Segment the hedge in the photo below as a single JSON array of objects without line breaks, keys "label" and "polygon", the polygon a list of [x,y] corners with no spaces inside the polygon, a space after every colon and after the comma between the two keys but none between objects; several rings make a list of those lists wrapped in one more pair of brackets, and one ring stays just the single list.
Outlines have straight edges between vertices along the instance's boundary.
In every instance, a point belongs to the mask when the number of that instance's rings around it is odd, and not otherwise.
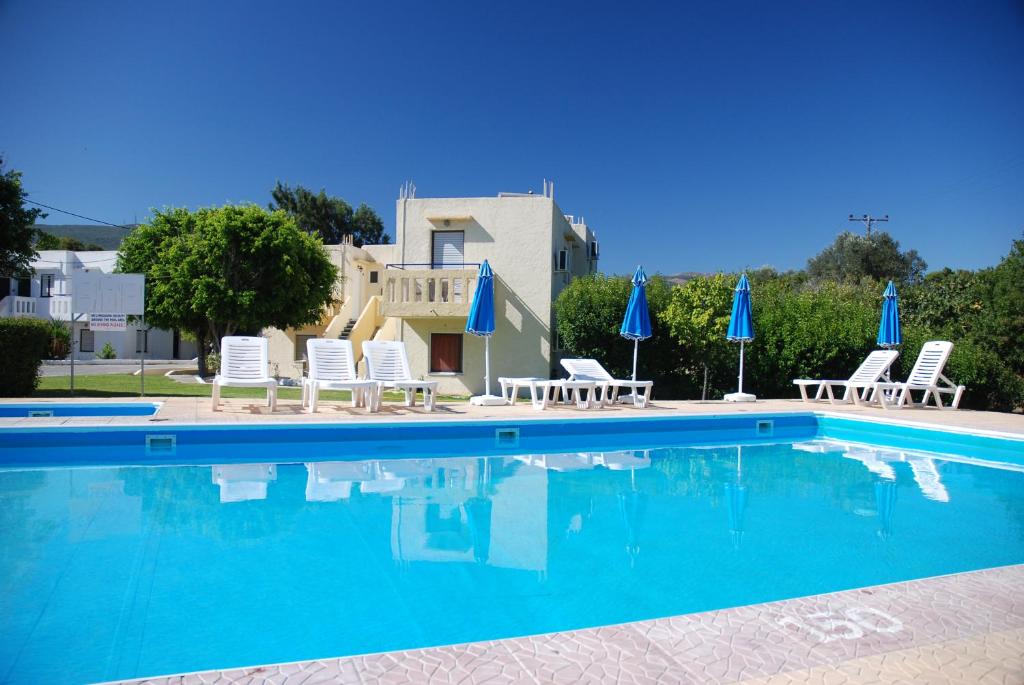
[{"label": "hedge", "polygon": [[41,361],[51,355],[51,331],[48,323],[39,319],[17,318],[0,318],[0,357],[3,361],[0,373],[0,396],[11,397],[31,395],[38,384]]}]

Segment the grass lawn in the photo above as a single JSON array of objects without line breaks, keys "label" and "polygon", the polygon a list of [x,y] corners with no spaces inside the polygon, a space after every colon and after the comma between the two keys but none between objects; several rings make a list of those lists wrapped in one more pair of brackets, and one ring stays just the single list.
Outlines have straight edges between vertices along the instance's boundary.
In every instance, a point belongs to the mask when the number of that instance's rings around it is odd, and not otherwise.
[{"label": "grass lawn", "polygon": [[[75,397],[139,397],[140,378],[131,374],[108,374],[102,375],[75,376]],[[145,381],[146,396],[155,398],[177,396],[211,397],[212,386],[178,382],[161,375],[147,376]],[[46,398],[70,397],[70,377],[42,377],[33,397]],[[221,395],[225,398],[265,398],[265,390],[242,388],[222,388]],[[321,391],[320,401],[350,401],[350,393],[346,391]],[[278,387],[278,399],[299,401],[302,391],[297,387]],[[405,398],[403,393],[386,392],[383,399],[387,401],[396,401]],[[459,401],[466,398],[457,396],[439,396],[439,399]]]}]

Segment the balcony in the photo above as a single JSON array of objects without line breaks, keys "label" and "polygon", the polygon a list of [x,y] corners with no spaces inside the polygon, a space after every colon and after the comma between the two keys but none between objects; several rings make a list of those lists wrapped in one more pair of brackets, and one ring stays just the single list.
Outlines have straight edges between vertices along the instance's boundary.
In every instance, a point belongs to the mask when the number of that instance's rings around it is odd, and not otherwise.
[{"label": "balcony", "polygon": [[70,320],[70,312],[71,298],[67,295],[56,295],[49,297],[25,297],[11,295],[0,300],[0,315],[68,321]]},{"label": "balcony", "polygon": [[447,317],[452,318],[467,317],[475,288],[478,266],[467,264],[460,268],[432,268],[426,264],[388,264],[383,272],[382,313],[384,317],[417,318]]}]

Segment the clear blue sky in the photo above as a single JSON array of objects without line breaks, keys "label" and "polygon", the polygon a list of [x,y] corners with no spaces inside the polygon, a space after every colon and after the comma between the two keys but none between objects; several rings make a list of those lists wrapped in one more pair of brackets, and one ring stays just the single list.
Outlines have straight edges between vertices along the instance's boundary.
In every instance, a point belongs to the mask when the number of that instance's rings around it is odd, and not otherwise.
[{"label": "clear blue sky", "polygon": [[[936,268],[993,265],[1024,230],[1024,2],[867,2],[546,3],[52,2],[0,0],[0,47],[4,61],[0,115],[0,154],[22,172],[33,199],[114,222],[143,220],[151,207],[207,205],[241,201],[267,202],[275,180],[298,183],[375,207],[392,231],[399,184],[410,178],[421,196],[492,195],[499,191],[541,190],[542,177],[556,180],[556,200],[565,212],[584,215],[602,240],[602,269],[625,273],[640,261],[652,272],[731,270],[751,266],[799,267],[849,225],[848,213],[890,214],[887,229]],[[76,223],[53,212],[48,223]]]}]

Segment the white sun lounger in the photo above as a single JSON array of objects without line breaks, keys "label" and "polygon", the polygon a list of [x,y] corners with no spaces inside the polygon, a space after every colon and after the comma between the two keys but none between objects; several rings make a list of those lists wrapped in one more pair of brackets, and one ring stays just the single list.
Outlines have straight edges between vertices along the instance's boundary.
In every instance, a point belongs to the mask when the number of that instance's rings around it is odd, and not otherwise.
[{"label": "white sun lounger", "polygon": [[358,379],[356,374],[352,344],[347,340],[318,338],[307,340],[307,354],[309,365],[309,376],[303,379],[302,394],[303,407],[308,403],[310,413],[316,413],[320,390],[351,390],[353,407],[364,406],[371,412],[377,411],[379,404],[379,388],[376,382],[364,379]]},{"label": "white sun lounger", "polygon": [[618,399],[620,389],[627,388],[632,391],[632,401],[635,407],[646,407],[653,387],[653,381],[638,381],[618,379],[613,378],[596,359],[562,359],[561,364],[570,375],[569,381],[591,381],[597,383],[602,392],[601,404],[615,403]]},{"label": "white sun lounger", "polygon": [[256,463],[254,464],[236,464],[216,465],[212,466],[212,482],[220,487],[220,503],[228,503],[266,499],[268,483],[277,479],[276,464]]},{"label": "white sun lounger", "polygon": [[[885,409],[909,406],[926,407],[932,397],[938,409],[945,409],[941,397],[942,393],[953,395],[951,404],[948,408],[957,409],[966,386],[955,384],[942,374],[953,347],[953,343],[946,341],[929,341],[924,344],[914,366],[905,382],[877,382],[874,387],[873,398],[880,402]],[[924,392],[921,403],[914,403],[912,395],[914,391]]]},{"label": "white sun lounger", "polygon": [[[831,403],[838,404],[853,402],[857,404],[870,399],[870,393],[874,392],[875,384],[882,380],[888,380],[889,369],[898,356],[899,352],[892,350],[874,350],[869,355],[848,380],[826,380],[796,379],[792,382],[798,386],[803,402],[812,402],[808,395],[808,388],[818,386],[812,401],[821,401],[825,394]],[[844,391],[841,399],[835,399],[833,387],[843,387]]]},{"label": "white sun lounger", "polygon": [[424,398],[424,406],[427,411],[433,411],[438,382],[413,379],[410,371],[406,349],[403,342],[395,341],[366,341],[361,344],[367,363],[367,371],[369,380],[377,382],[381,388],[391,388],[405,392],[405,406],[414,406],[416,390],[422,390]]},{"label": "white sun lounger", "polygon": [[214,378],[212,390],[212,403],[213,411],[217,411],[220,403],[220,392],[222,387],[240,387],[253,388],[265,387],[267,391],[267,404],[272,412],[276,409],[277,389],[277,380],[268,375],[268,340],[262,337],[236,336],[228,336],[221,339],[221,358],[220,371]]}]

